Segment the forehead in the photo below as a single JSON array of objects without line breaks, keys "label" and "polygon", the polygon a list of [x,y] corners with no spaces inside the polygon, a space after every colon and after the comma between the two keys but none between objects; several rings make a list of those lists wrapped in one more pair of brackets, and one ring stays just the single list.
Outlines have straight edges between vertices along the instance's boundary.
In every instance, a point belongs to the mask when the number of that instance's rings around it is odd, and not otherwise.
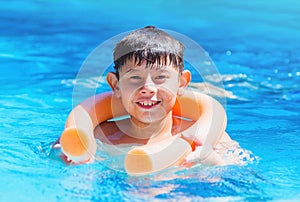
[{"label": "forehead", "polygon": [[147,70],[148,71],[157,71],[162,72],[171,70],[176,71],[177,71],[174,65],[168,63],[165,65],[158,64],[156,61],[156,63],[152,63],[148,64],[146,60],[142,60],[140,64],[138,64],[132,59],[128,60],[127,60],[121,68],[121,72],[130,72],[143,71]]}]

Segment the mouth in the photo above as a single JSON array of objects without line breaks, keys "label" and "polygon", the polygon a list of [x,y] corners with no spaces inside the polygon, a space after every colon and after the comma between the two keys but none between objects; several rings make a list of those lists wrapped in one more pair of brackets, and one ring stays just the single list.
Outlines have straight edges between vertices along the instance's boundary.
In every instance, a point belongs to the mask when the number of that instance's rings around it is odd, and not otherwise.
[{"label": "mouth", "polygon": [[156,101],[148,100],[144,100],[146,101],[141,101],[135,102],[141,107],[146,108],[150,108],[155,106],[159,104],[161,101]]}]

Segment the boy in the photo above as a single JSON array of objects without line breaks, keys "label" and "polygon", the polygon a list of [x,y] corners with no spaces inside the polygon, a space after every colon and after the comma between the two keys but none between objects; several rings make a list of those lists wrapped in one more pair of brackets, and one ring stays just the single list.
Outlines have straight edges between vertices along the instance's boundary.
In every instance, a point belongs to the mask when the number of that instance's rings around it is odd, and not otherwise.
[{"label": "boy", "polygon": [[[191,79],[191,74],[188,70],[183,70],[184,65],[183,54],[184,47],[180,42],[164,32],[152,26],[147,27],[134,31],[122,39],[116,46],[114,50],[114,63],[115,72],[110,72],[107,76],[107,81],[113,92],[113,96],[121,102],[130,117],[126,119],[101,123],[95,128],[94,133],[95,137],[104,143],[115,145],[123,144],[136,145],[136,144],[149,145],[171,138],[177,134],[182,135],[181,132],[192,125],[194,122],[180,119],[172,116],[172,109],[178,96],[182,96]],[[190,160],[198,160],[205,164],[220,165],[231,163],[223,160],[220,153],[216,152],[215,148],[223,148],[224,142],[227,145],[237,144],[224,132],[220,137],[210,137],[210,143],[205,143],[206,137],[201,137],[201,134],[188,134],[185,138],[189,141],[193,141],[196,145],[196,149],[185,159]]]}]

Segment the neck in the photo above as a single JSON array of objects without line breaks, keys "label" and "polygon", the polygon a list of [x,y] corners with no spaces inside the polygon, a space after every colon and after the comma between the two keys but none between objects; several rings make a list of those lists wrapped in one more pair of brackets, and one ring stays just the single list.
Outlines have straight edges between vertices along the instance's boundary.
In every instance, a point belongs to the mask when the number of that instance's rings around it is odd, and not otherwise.
[{"label": "neck", "polygon": [[130,121],[130,125],[128,128],[127,135],[139,139],[148,139],[148,143],[152,142],[151,143],[159,141],[167,138],[172,136],[171,129],[172,131],[172,111],[170,111],[168,115],[164,118],[161,120],[149,123],[144,123],[137,120],[132,117],[131,117]]}]

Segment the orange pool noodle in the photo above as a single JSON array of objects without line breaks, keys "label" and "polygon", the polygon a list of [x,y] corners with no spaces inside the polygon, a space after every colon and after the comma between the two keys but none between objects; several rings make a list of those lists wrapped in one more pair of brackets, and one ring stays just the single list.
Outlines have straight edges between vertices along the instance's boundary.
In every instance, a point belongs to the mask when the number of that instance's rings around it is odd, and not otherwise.
[{"label": "orange pool noodle", "polygon": [[[127,153],[124,163],[125,170],[130,174],[134,175],[145,174],[155,172],[179,163],[194,149],[195,145],[193,139],[198,140],[207,141],[213,145],[216,137],[220,137],[225,130],[227,121],[225,111],[220,103],[207,95],[191,91],[187,91],[184,95],[178,98],[172,112],[174,116],[183,117],[195,122],[190,127],[180,133],[188,138],[181,138],[181,136],[175,136],[167,140],[161,141],[154,144],[148,144],[134,148]],[[68,117],[65,128],[61,136],[60,141],[62,151],[70,161],[77,163],[84,162],[94,158],[97,147],[93,132],[95,127],[99,124],[112,118],[122,116],[127,114],[119,99],[114,98],[111,92],[108,92],[96,95],[89,98],[74,108]]]}]

